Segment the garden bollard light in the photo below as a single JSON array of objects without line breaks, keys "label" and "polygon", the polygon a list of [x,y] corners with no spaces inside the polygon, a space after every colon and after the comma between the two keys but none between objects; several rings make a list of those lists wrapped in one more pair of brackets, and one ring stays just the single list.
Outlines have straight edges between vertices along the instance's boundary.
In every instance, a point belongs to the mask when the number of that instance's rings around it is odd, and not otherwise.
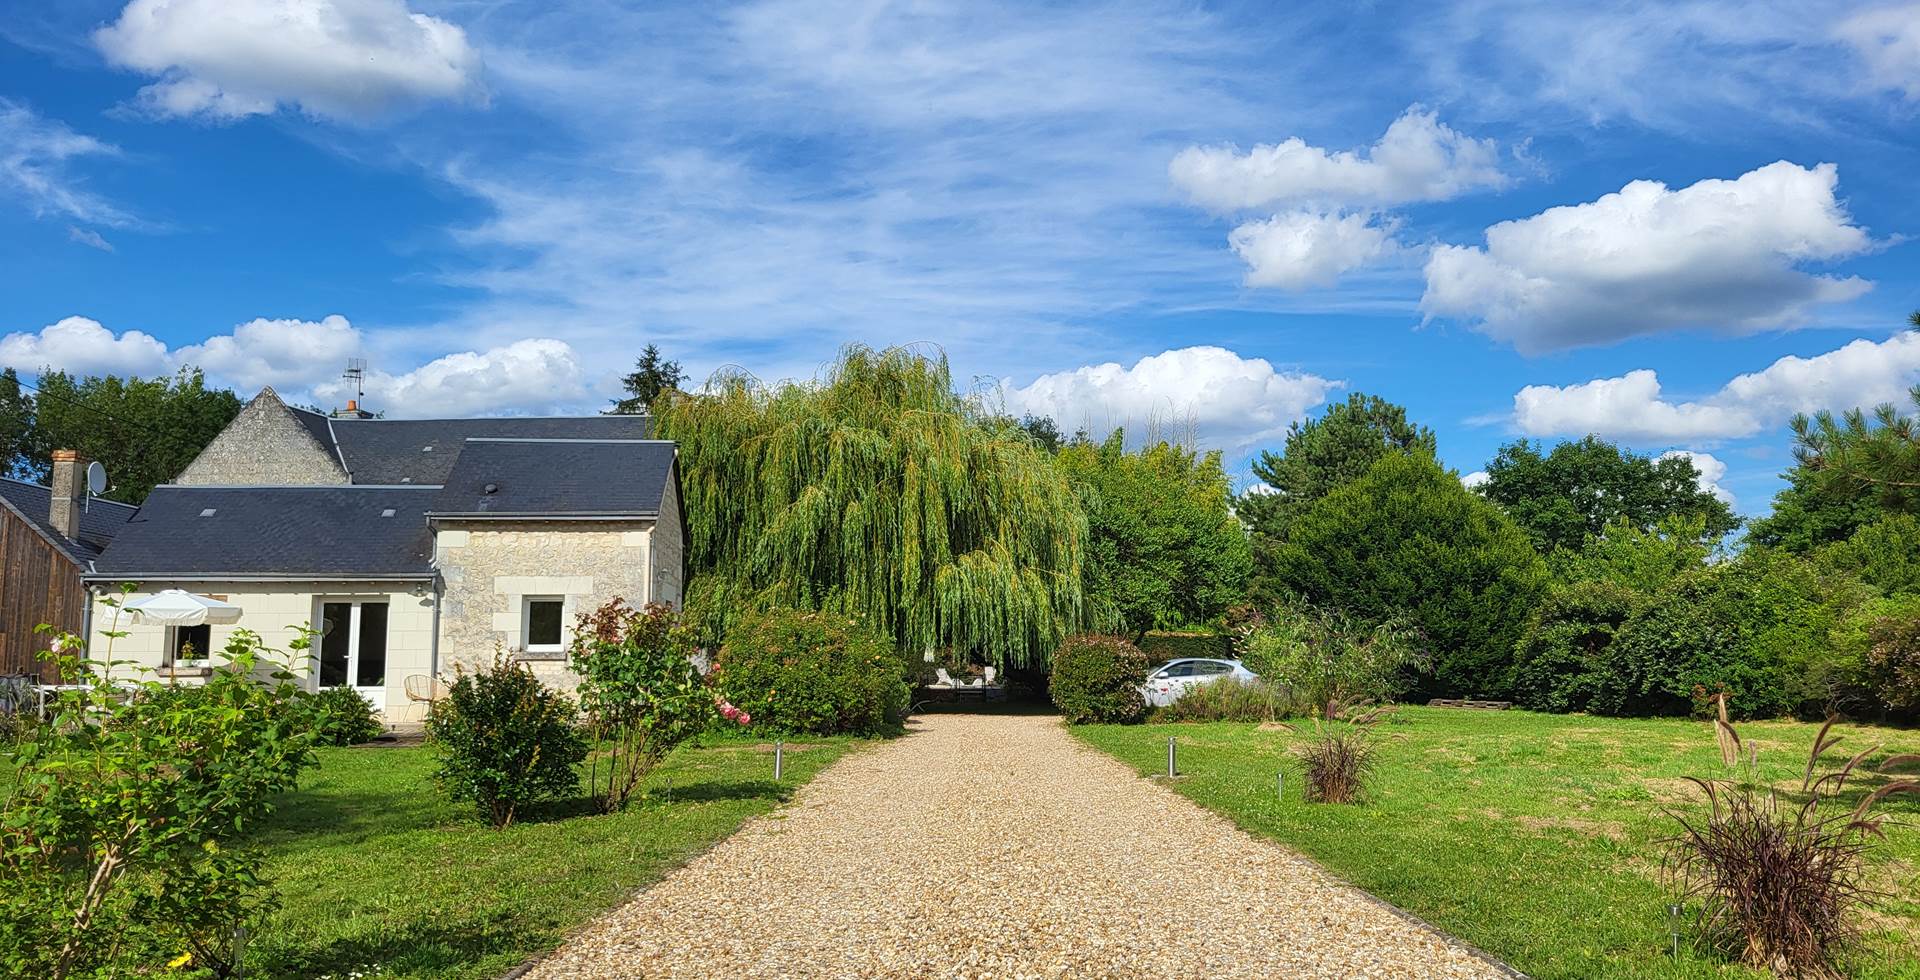
[{"label": "garden bollard light", "polygon": [[1284,770],[1276,772],[1276,795],[1277,799],[1284,799]]},{"label": "garden bollard light", "polygon": [[1679,954],[1680,944],[1680,924],[1682,909],[1681,904],[1668,904],[1667,909],[1671,941],[1670,956],[1677,958]]},{"label": "garden bollard light", "polygon": [[783,741],[776,739],[775,748],[774,771],[774,778],[776,782],[781,781],[783,773]]},{"label": "garden bollard light", "polygon": [[248,936],[248,929],[244,926],[239,926],[235,928],[233,951],[233,977],[237,980],[244,980],[245,973],[244,966],[245,954]]},{"label": "garden bollard light", "polygon": [[1176,750],[1176,738],[1171,736],[1168,738],[1167,753],[1167,777],[1170,779],[1177,777]]}]

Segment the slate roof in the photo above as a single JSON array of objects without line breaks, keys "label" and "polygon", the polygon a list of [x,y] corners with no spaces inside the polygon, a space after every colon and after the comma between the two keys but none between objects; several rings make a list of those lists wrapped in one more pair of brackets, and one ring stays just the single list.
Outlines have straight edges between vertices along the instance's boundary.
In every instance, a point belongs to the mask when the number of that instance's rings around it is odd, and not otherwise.
[{"label": "slate roof", "polygon": [[111,548],[96,560],[94,579],[219,577],[225,579],[268,578],[425,578],[431,576],[431,539],[424,516],[438,488],[361,486],[229,487],[163,485],[154,489],[136,515],[118,533]]},{"label": "slate roof", "polygon": [[675,459],[675,444],[666,441],[503,438],[471,438],[464,441],[429,516],[500,517],[622,517],[657,516]]},{"label": "slate roof", "polygon": [[60,535],[50,523],[52,494],[47,486],[0,477],[0,506],[5,506],[30,525],[51,539],[68,558],[84,568],[87,562],[97,557],[136,512],[134,506],[98,498],[90,499],[83,510],[77,540]]},{"label": "slate roof", "polygon": [[479,437],[537,439],[608,439],[641,440],[649,437],[651,418],[643,415],[600,415],[579,417],[515,417],[455,419],[330,419],[331,437],[322,442],[336,446],[356,484],[439,485],[447,481],[467,439]]}]

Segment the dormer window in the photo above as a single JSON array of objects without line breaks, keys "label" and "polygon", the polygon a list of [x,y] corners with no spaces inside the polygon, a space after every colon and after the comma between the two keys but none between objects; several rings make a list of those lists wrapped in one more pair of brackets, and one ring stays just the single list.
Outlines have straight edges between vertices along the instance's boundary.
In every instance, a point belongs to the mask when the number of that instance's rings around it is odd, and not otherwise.
[{"label": "dormer window", "polygon": [[215,516],[217,508],[205,508],[200,512],[199,517],[206,518]]}]

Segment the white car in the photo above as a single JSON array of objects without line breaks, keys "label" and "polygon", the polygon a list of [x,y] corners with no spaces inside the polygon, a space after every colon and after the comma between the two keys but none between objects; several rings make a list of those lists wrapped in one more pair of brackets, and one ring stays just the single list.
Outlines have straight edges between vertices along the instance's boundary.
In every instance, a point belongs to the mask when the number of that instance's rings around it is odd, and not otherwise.
[{"label": "white car", "polygon": [[1243,684],[1259,679],[1239,661],[1223,659],[1185,658],[1171,661],[1151,673],[1143,689],[1148,706],[1163,707],[1174,702],[1190,687],[1230,678]]}]

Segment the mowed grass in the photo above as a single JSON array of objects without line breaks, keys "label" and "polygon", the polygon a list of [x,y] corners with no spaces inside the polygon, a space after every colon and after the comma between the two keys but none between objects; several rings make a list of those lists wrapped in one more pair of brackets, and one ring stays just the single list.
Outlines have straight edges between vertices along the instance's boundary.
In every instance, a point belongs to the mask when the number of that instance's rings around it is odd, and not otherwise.
[{"label": "mowed grass", "polygon": [[784,780],[774,783],[771,747],[728,741],[678,750],[651,779],[652,798],[618,815],[598,815],[583,801],[535,812],[505,831],[491,830],[468,809],[444,800],[431,782],[431,752],[421,747],[364,747],[322,750],[320,766],[278,802],[278,810],[255,841],[271,854],[265,870],[279,888],[284,906],[249,944],[247,975],[313,978],[346,976],[496,978],[530,956],[557,947],[566,934],[731,834],[747,819],[775,808],[802,783],[859,743],[826,738],[786,752]]},{"label": "mowed grass", "polygon": [[[1638,720],[1410,707],[1379,728],[1379,750],[1370,801],[1360,806],[1305,804],[1288,745],[1313,730],[1310,722],[1296,723],[1297,733],[1230,723],[1079,727],[1075,735],[1150,774],[1164,774],[1168,736],[1177,736],[1181,771],[1176,790],[1254,833],[1278,839],[1365,889],[1541,978],[1754,977],[1708,950],[1685,947],[1679,958],[1670,958],[1659,841],[1675,827],[1662,808],[1698,810],[1701,795],[1683,777],[1725,774],[1710,728],[1703,722],[1672,719]],[[1856,978],[1920,977],[1920,802],[1899,797],[1887,810],[1898,821],[1874,856],[1874,885],[1892,896],[1866,915],[1867,942],[1842,964]],[[1761,776],[1796,790],[1817,725],[1788,722],[1750,722],[1738,726],[1748,744],[1759,746]],[[1920,731],[1846,726],[1833,765],[1877,742],[1899,751],[1920,751]],[[1287,771],[1286,798],[1276,799],[1276,773]]]}]

